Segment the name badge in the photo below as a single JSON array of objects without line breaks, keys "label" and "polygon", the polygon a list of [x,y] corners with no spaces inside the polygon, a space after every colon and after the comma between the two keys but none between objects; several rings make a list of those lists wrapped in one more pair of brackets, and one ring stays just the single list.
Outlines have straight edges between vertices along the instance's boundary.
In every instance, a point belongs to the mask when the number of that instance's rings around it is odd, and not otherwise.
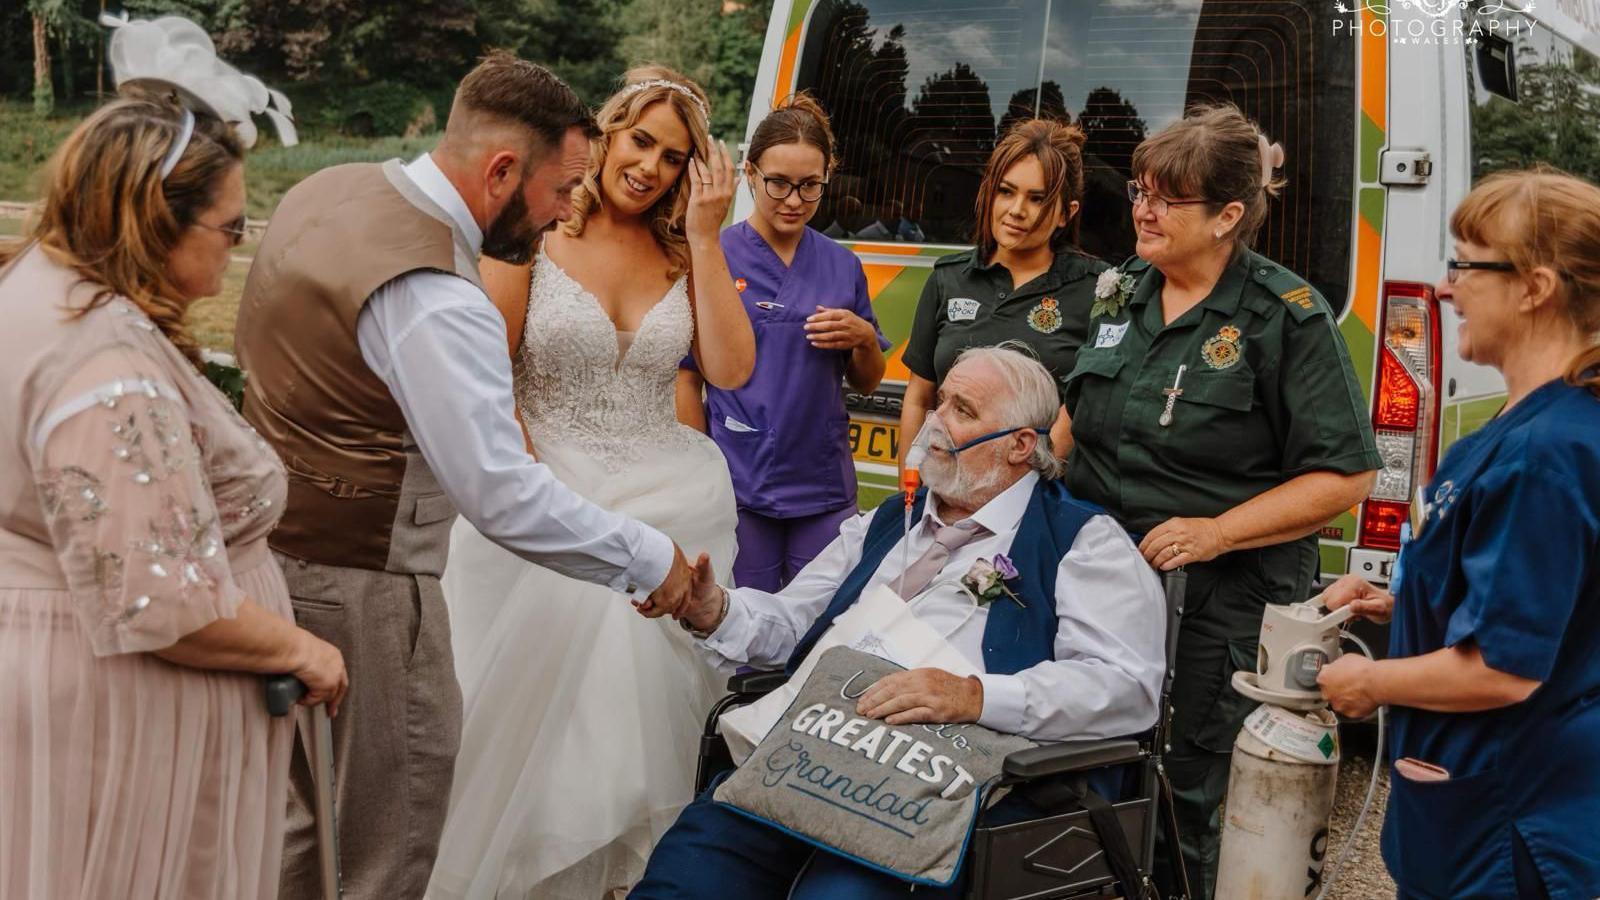
[{"label": "name badge", "polygon": [[1093,344],[1093,348],[1105,348],[1118,346],[1122,340],[1131,322],[1126,322],[1119,324],[1101,324]]},{"label": "name badge", "polygon": [[948,301],[947,310],[947,316],[950,321],[970,321],[976,318],[980,305],[977,300],[969,298],[952,298]]}]

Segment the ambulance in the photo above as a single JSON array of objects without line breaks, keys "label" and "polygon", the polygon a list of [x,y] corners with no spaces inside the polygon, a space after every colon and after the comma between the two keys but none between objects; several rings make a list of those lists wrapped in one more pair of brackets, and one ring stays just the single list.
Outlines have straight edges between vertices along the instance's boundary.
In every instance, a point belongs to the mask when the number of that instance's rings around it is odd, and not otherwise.
[{"label": "ambulance", "polygon": [[[915,305],[937,257],[970,247],[974,197],[996,136],[1017,119],[1040,116],[1074,120],[1088,135],[1081,246],[1113,264],[1131,255],[1134,239],[1125,190],[1135,146],[1198,102],[1232,101],[1285,147],[1287,183],[1255,246],[1314,284],[1334,308],[1370,407],[1383,466],[1370,497],[1320,530],[1323,578],[1354,572],[1387,582],[1412,500],[1450,444],[1489,420],[1505,402],[1504,383],[1494,370],[1461,362],[1456,352],[1458,318],[1433,293],[1452,248],[1447,229],[1449,213],[1477,179],[1491,171],[1545,162],[1600,183],[1600,0],[961,0],[774,0],[745,140],[776,101],[802,89],[816,96],[833,117],[841,163],[811,225],[856,252],[865,269],[877,316],[892,346],[884,385],[872,395],[850,395],[851,439],[864,509],[894,490],[900,404],[907,372],[902,360]],[[748,216],[753,200],[741,190],[733,216]]]}]

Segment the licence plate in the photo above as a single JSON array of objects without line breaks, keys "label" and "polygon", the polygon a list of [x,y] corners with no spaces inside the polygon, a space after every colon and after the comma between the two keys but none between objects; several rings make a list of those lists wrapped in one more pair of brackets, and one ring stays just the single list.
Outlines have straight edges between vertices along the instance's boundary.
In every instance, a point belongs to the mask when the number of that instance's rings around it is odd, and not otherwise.
[{"label": "licence plate", "polygon": [[898,424],[881,423],[868,421],[864,422],[851,420],[849,427],[849,436],[851,451],[856,461],[886,464],[893,466],[898,464],[898,452],[899,430]]}]

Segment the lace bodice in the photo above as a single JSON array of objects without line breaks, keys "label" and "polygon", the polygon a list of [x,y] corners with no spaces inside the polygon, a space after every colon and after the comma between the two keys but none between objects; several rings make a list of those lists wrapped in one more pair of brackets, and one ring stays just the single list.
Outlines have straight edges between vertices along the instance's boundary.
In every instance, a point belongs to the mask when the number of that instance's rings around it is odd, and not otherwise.
[{"label": "lace bodice", "polygon": [[518,410],[536,448],[551,441],[577,442],[614,470],[649,450],[689,443],[699,434],[677,422],[675,408],[675,380],[679,363],[689,353],[693,334],[693,318],[684,277],[679,279],[644,317],[627,349],[619,347],[618,331],[595,297],[549,258],[541,246],[533,269],[523,341],[514,363]]}]

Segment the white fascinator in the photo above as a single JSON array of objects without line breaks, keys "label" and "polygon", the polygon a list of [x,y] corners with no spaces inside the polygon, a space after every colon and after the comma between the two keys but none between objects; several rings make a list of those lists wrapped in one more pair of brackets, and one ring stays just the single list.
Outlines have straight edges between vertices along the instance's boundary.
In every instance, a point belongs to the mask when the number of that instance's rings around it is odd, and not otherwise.
[{"label": "white fascinator", "polygon": [[271,121],[282,144],[289,146],[298,143],[290,102],[283,93],[268,88],[258,79],[243,73],[218,58],[212,40],[197,24],[176,15],[149,20],[131,20],[124,16],[101,15],[100,23],[113,29],[108,59],[118,88],[131,84],[146,86],[158,91],[175,91],[186,108],[206,112],[230,124],[246,149],[254,145],[258,134],[251,115],[263,114]]}]

